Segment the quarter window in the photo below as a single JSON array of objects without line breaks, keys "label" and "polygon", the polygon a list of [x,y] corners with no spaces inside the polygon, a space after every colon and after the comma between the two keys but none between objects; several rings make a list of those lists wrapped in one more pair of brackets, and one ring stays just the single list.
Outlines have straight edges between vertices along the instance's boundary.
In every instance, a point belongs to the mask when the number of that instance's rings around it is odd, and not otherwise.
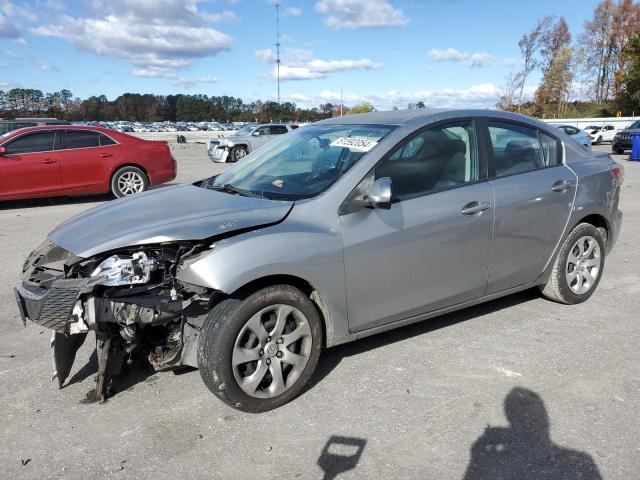
[{"label": "quarter window", "polygon": [[390,177],[392,181],[394,198],[399,200],[408,199],[478,181],[478,166],[475,130],[473,121],[467,121],[448,124],[422,131],[397,147],[375,169],[375,178]]},{"label": "quarter window", "polygon": [[[548,152],[547,158],[543,153],[537,130],[519,125],[496,122],[489,122],[488,127],[493,150],[493,161],[494,176],[499,177],[511,175],[539,169],[545,167],[545,161],[552,153]],[[555,152],[557,159],[557,145]]]},{"label": "quarter window", "polygon": [[55,132],[39,132],[22,136],[11,142],[7,146],[7,154],[18,154],[50,151],[54,149],[54,142]]}]

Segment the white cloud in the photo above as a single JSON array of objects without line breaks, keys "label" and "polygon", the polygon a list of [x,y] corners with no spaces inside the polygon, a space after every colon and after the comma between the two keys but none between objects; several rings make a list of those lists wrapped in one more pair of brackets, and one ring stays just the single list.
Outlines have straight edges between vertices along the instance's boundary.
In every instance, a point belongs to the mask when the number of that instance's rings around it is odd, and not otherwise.
[{"label": "white cloud", "polygon": [[408,20],[400,9],[393,7],[388,0],[318,0],[315,5],[315,10],[325,15],[325,24],[330,27],[336,29],[350,29],[371,28],[392,27],[403,26],[407,24]]},{"label": "white cloud", "polygon": [[186,88],[190,88],[197,85],[217,82],[217,77],[210,75],[203,75],[190,78],[165,72],[166,71],[150,68],[152,69],[137,69],[132,72],[132,76],[142,78],[157,78],[170,80],[174,85]]},{"label": "white cloud", "polygon": [[507,58],[502,60],[502,63],[506,66],[510,68],[514,68],[519,67],[522,63],[523,62],[519,59],[513,58]]},{"label": "white cloud", "polygon": [[[358,70],[372,70],[381,68],[382,65],[378,63],[366,58],[351,60],[329,60],[317,59],[313,57],[313,52],[309,50],[288,48],[282,53],[280,69],[280,81],[299,80],[308,80],[326,78],[328,74],[338,72]],[[261,63],[271,64],[276,62],[276,54],[272,49],[256,50],[255,55]],[[275,79],[277,76],[277,67],[274,67],[271,78]]]},{"label": "white cloud", "polygon": [[0,38],[5,38],[16,39],[20,38],[20,31],[9,18],[9,17],[1,13],[0,14]]},{"label": "white cloud", "polygon": [[227,10],[220,13],[216,13],[212,14],[208,13],[203,13],[202,16],[207,20],[214,23],[229,23],[237,20],[238,18],[236,14],[232,11]]},{"label": "white cloud", "polygon": [[428,55],[431,60],[439,62],[448,61],[459,62],[463,62],[468,66],[472,68],[480,68],[490,66],[495,62],[495,58],[491,55],[485,52],[479,52],[470,54],[453,48],[449,48],[445,49],[434,49],[430,51]]},{"label": "white cloud", "polygon": [[[400,108],[406,108],[407,104],[422,101],[429,107],[440,108],[494,108],[502,91],[492,83],[482,83],[465,88],[457,89],[446,88],[429,90],[409,91],[392,90],[385,93],[355,94],[348,92],[344,92],[343,99],[347,106],[366,101],[371,103],[380,110],[388,110],[396,106]],[[329,90],[324,90],[317,94],[301,93],[292,94],[288,98],[304,105],[315,106],[321,103],[331,102],[335,103],[339,102],[341,97],[340,92]]]},{"label": "white cloud", "polygon": [[298,16],[302,15],[303,12],[301,8],[295,7],[289,7],[285,9],[284,14],[290,16]]},{"label": "white cloud", "polygon": [[121,59],[127,61],[143,70],[168,71],[190,67],[202,58],[215,55],[232,47],[232,37],[208,26],[207,22],[236,18],[232,12],[223,12],[218,16],[198,9],[199,0],[137,0],[133,2],[126,0],[114,0],[104,5],[98,0],[94,0],[90,8],[100,10],[104,16],[84,17],[60,16],[58,22],[41,25],[30,30],[36,35],[63,39],[75,46],[78,50],[105,57]]}]

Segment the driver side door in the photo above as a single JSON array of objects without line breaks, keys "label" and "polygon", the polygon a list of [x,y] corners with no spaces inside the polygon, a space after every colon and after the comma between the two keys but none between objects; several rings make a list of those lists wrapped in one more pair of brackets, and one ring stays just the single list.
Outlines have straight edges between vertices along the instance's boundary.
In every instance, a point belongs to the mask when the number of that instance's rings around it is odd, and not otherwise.
[{"label": "driver side door", "polygon": [[390,208],[366,208],[340,216],[343,240],[349,326],[350,331],[355,332],[417,316],[480,297],[486,287],[493,225],[493,198],[491,188],[484,180],[484,160],[480,158],[475,126],[473,120],[463,120],[428,128],[418,132],[393,149],[374,169],[375,178],[389,177],[392,182],[392,202]]},{"label": "driver side door", "polygon": [[58,135],[55,131],[41,131],[21,135],[14,139],[10,139],[3,145],[7,150],[5,154],[0,157],[0,199],[14,199],[57,195],[63,192],[61,171],[60,152],[55,149],[55,142]]}]

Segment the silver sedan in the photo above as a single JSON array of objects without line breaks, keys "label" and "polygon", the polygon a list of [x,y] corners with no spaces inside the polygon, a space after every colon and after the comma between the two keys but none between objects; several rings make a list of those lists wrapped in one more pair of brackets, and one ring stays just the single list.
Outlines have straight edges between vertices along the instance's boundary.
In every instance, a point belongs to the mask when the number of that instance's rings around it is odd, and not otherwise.
[{"label": "silver sedan", "polygon": [[204,383],[219,399],[240,410],[262,412],[281,406],[299,395],[314,372],[323,349],[440,315],[448,312],[536,286],[550,300],[567,304],[582,303],[593,294],[603,274],[605,258],[616,242],[622,218],[618,205],[624,169],[609,156],[586,151],[558,129],[523,116],[483,110],[418,110],[366,114],[330,119],[280,137],[216,177],[196,183],[159,189],[98,206],[58,226],[24,263],[21,285],[15,291],[22,317],[52,329],[55,375],[61,387],[69,373],[77,350],[91,330],[96,334],[99,365],[97,394],[107,397],[111,378],[137,352],[144,352],[154,367],[164,369],[191,366],[199,368]]}]

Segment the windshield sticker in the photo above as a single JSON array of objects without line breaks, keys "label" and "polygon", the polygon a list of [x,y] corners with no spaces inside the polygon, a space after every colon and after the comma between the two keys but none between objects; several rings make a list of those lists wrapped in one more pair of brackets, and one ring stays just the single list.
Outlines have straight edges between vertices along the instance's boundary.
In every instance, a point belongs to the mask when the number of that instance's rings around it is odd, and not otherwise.
[{"label": "windshield sticker", "polygon": [[369,138],[363,137],[342,137],[337,139],[330,144],[331,147],[340,147],[362,152],[368,152],[377,145],[377,141]]},{"label": "windshield sticker", "polygon": [[272,182],[272,185],[278,188],[282,188],[284,183],[283,180],[279,179],[277,179]]}]

